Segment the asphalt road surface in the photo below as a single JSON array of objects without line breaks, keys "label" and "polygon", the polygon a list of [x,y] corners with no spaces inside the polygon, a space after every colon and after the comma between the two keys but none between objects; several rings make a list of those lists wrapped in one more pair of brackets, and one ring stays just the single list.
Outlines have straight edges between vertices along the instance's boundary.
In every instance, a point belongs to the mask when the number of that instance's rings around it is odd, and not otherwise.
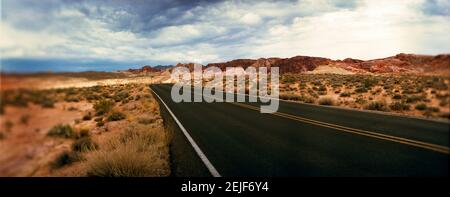
[{"label": "asphalt road surface", "polygon": [[269,114],[263,114],[258,111],[260,103],[212,103],[202,102],[198,103],[190,102],[175,103],[170,97],[171,85],[164,84],[150,86],[155,94],[165,103],[188,133],[210,163],[221,176],[448,176],[449,147],[449,123],[375,113],[280,101],[280,106],[277,113]]}]

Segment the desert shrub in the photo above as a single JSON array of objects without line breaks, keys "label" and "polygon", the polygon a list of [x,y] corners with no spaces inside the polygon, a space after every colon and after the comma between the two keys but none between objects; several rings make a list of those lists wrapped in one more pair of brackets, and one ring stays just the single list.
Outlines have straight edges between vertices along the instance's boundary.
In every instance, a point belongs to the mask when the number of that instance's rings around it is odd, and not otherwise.
[{"label": "desert shrub", "polygon": [[69,111],[75,111],[79,109],[77,108],[72,106],[67,109]]},{"label": "desert shrub", "polygon": [[120,112],[115,111],[117,112],[113,112],[108,116],[107,120],[108,118],[108,121],[117,121],[122,120],[126,118],[126,115],[124,113]]},{"label": "desert shrub", "polygon": [[98,149],[98,144],[94,143],[90,137],[83,137],[75,141],[72,145],[72,150],[78,152],[86,152]]},{"label": "desert shrub", "polygon": [[334,105],[334,101],[333,98],[327,97],[323,97],[319,99],[318,102],[320,105]]},{"label": "desert shrub", "polygon": [[77,137],[78,138],[82,138],[91,136],[90,135],[90,133],[88,129],[82,129],[80,130],[79,131]]},{"label": "desert shrub", "polygon": [[326,95],[328,93],[325,91],[318,91],[318,95]]},{"label": "desert shrub", "polygon": [[364,99],[365,98],[359,97],[355,99],[355,102],[362,105],[368,102]]},{"label": "desert shrub", "polygon": [[104,126],[104,122],[102,121],[98,121],[96,124],[96,126],[100,127],[103,126]]},{"label": "desert shrub", "polygon": [[403,97],[399,94],[395,94],[392,98],[397,100],[402,98]]},{"label": "desert shrub", "polygon": [[58,124],[48,131],[47,136],[56,137],[60,137],[69,138],[74,137],[74,132],[71,126],[69,125]]},{"label": "desert shrub", "polygon": [[359,87],[355,89],[355,92],[358,93],[364,93],[368,92],[368,89],[365,87]]},{"label": "desert shrub", "polygon": [[5,122],[4,125],[6,132],[10,132],[12,128],[14,125],[14,123],[13,122],[8,120],[8,121]]},{"label": "desert shrub", "polygon": [[50,165],[53,168],[60,168],[64,166],[69,165],[75,162],[79,161],[83,160],[82,159],[81,155],[75,152],[64,151],[64,152],[58,155],[55,159]]},{"label": "desert shrub", "polygon": [[143,124],[145,125],[154,123],[155,121],[155,119],[147,117],[143,117],[138,119],[138,123]]},{"label": "desert shrub", "polygon": [[[26,107],[28,106],[28,102],[24,96],[19,93],[19,94],[14,97],[10,102],[9,100],[9,104],[13,105],[14,106],[22,107]],[[3,100],[2,102],[4,102]]]},{"label": "desert shrub", "polygon": [[40,102],[40,103],[43,108],[53,108],[54,106],[54,101],[50,99],[45,99]]},{"label": "desert shrub", "polygon": [[102,115],[107,113],[113,108],[114,104],[114,102],[113,101],[104,99],[105,100],[101,100],[95,103],[93,107],[94,107],[95,110],[97,115]]},{"label": "desert shrub", "polygon": [[84,115],[82,119],[85,121],[93,119],[92,118],[92,116],[90,112],[88,112],[88,113]]},{"label": "desert shrub", "polygon": [[2,132],[0,130],[0,140],[2,140],[6,138],[6,135]]},{"label": "desert shrub", "polygon": [[427,108],[426,104],[422,103],[418,104],[415,106],[415,110],[416,109],[421,111],[426,109]]},{"label": "desert shrub", "polygon": [[389,106],[391,110],[400,111],[404,110],[408,110],[410,109],[410,105],[406,104],[402,102],[393,102],[395,103],[391,103]]},{"label": "desert shrub", "polygon": [[425,110],[432,112],[438,112],[441,110],[439,108],[435,107],[427,107],[427,109]]},{"label": "desert shrub", "polygon": [[369,103],[366,107],[366,109],[370,110],[385,111],[386,111],[386,106],[385,102],[379,101],[373,101]]},{"label": "desert shrub", "polygon": [[94,119],[95,122],[99,122],[103,121],[103,117],[98,117]]},{"label": "desert shrub", "polygon": [[73,95],[68,95],[63,99],[67,102],[79,102],[80,100],[81,99],[77,97],[79,96]]},{"label": "desert shrub", "polygon": [[350,95],[350,93],[348,92],[342,92],[340,95],[340,97],[349,97]]},{"label": "desert shrub", "polygon": [[407,96],[406,98],[406,102],[409,103],[415,103],[424,99],[424,96],[418,95],[410,95],[412,96]]},{"label": "desert shrub", "polygon": [[123,90],[114,95],[114,100],[117,102],[125,100],[129,95],[129,92],[125,90]]},{"label": "desert shrub", "polygon": [[324,85],[320,85],[322,86],[319,86],[318,91],[327,91],[327,89]]},{"label": "desert shrub", "polygon": [[29,121],[30,117],[30,115],[24,115],[20,117],[20,122],[25,125],[27,125]]}]

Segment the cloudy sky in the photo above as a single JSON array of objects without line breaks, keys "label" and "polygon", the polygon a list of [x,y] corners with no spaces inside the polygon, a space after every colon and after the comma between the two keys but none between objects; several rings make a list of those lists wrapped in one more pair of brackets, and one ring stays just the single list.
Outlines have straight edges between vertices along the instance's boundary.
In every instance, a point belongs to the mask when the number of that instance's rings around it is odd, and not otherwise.
[{"label": "cloudy sky", "polygon": [[178,62],[195,62],[203,64],[242,58],[277,57],[290,57],[298,55],[320,56],[338,59],[349,57],[364,59],[371,59],[394,55],[401,52],[427,54],[450,53],[450,0],[310,0],[288,1],[173,1],[169,0],[161,1],[118,0],[100,1],[46,0],[1,0],[0,43],[1,69],[5,71],[49,71],[115,70],[139,66],[143,64],[174,64]]}]

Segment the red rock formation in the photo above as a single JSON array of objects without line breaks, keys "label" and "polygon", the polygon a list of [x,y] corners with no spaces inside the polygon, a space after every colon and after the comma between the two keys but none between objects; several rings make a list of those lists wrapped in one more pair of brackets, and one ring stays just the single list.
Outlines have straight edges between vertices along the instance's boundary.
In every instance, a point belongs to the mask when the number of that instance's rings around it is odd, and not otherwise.
[{"label": "red rock formation", "polygon": [[[245,69],[250,66],[257,67],[280,67],[280,73],[300,73],[313,70],[322,65],[327,65],[339,67],[350,71],[354,73],[383,73],[406,74],[410,73],[419,74],[429,74],[450,75],[450,54],[433,56],[408,54],[398,54],[398,55],[381,59],[367,60],[367,61],[349,58],[342,60],[332,60],[327,58],[303,56],[297,56],[290,58],[261,58],[256,60],[250,59],[238,59],[221,63],[209,63],[205,68],[215,66],[223,70],[227,67],[242,67]],[[194,67],[194,63],[182,64],[180,63],[175,66],[182,66],[187,67],[192,71]]]},{"label": "red rock formation", "polygon": [[139,74],[152,73],[161,71],[158,69],[156,69],[148,65],[143,66],[142,68],[138,69],[128,69],[128,72],[130,72],[134,74]]},{"label": "red rock formation", "polygon": [[379,59],[365,61],[358,63],[350,65],[352,67],[357,69],[361,69],[373,73],[404,73],[427,74],[450,74],[450,56],[449,54],[433,56],[424,55],[406,54],[398,54],[398,55],[390,57]]},{"label": "red rock formation", "polygon": [[389,73],[406,74],[410,73],[419,74],[431,74],[450,75],[450,54],[433,56],[408,54],[398,54],[398,55],[381,59],[367,60],[367,61],[349,58],[342,60],[332,60],[327,58],[303,56],[297,56],[290,58],[261,58],[256,60],[248,59],[239,59],[221,63],[211,63],[207,65],[207,67],[216,66],[223,70],[227,67],[235,67],[239,66],[245,69],[249,66],[260,67],[271,67],[276,66],[280,68],[280,73],[300,73],[313,70],[321,65],[330,65],[340,67],[355,73]]}]

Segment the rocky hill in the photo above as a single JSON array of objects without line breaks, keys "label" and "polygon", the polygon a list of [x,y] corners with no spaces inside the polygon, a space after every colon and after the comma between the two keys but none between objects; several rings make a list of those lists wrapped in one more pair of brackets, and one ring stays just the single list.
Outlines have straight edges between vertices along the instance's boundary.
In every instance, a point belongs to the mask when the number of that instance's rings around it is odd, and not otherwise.
[{"label": "rocky hill", "polygon": [[[333,60],[321,57],[299,56],[288,58],[271,58],[249,59],[238,59],[226,62],[218,63],[211,63],[206,65],[206,67],[216,66],[223,70],[227,67],[239,67],[247,68],[248,66],[261,67],[279,67],[281,73],[301,73],[315,70],[318,66],[330,66],[344,69],[353,73],[384,73],[403,74],[407,73],[420,74],[450,75],[450,54],[446,54],[434,56],[426,55],[404,54],[399,54],[397,55],[381,59],[367,60],[367,61],[349,58],[342,60]],[[176,66],[193,66],[192,62],[191,64],[180,64]]]}]

